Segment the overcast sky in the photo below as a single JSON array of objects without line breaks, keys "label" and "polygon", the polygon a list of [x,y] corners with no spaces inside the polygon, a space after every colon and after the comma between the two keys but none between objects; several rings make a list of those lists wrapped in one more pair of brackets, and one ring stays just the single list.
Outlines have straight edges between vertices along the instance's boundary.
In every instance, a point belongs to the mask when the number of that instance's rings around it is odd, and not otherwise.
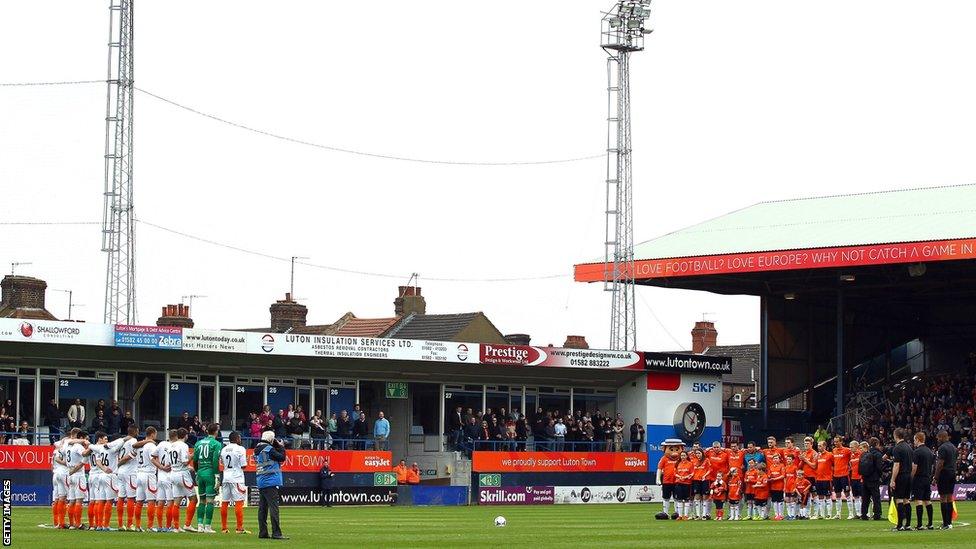
[{"label": "overcast sky", "polygon": [[[654,33],[632,61],[632,82],[636,241],[642,241],[753,203],[771,199],[973,182],[976,116],[975,2],[728,0],[655,0]],[[298,267],[295,292],[309,308],[309,323],[330,323],[348,310],[362,317],[392,315],[396,286],[418,271],[430,313],[484,311],[503,333],[531,333],[534,344],[561,344],[567,334],[585,335],[593,348],[608,345],[609,301],[601,286],[573,283],[571,265],[603,256],[604,160],[546,166],[480,167],[409,163],[335,153],[254,135],[138,94],[135,101],[135,195],[139,219],[219,242],[277,256],[308,256],[310,263],[398,275],[389,279]],[[600,1],[451,1],[293,2],[139,0],[136,10],[136,86],[236,122],[317,143],[384,154],[455,161],[543,160],[601,154],[605,141],[605,55],[599,47]],[[99,221],[102,210],[105,85],[0,89],[0,221]],[[288,290],[289,264],[206,244],[142,225],[138,227],[138,304],[141,323],[153,324],[161,306],[197,293],[193,315],[199,327],[266,327],[269,304]],[[106,69],[108,0],[28,2],[1,1],[0,9],[0,82],[104,79]],[[101,322],[105,266],[98,226],[0,226],[0,263],[33,262],[19,270],[75,292],[76,317]],[[704,314],[716,321],[722,345],[758,341],[757,299],[638,287],[638,344],[646,350],[688,347],[692,324]],[[530,277],[565,273],[565,278],[519,282],[447,282],[433,278]],[[50,291],[48,309],[67,317],[67,296]]]}]

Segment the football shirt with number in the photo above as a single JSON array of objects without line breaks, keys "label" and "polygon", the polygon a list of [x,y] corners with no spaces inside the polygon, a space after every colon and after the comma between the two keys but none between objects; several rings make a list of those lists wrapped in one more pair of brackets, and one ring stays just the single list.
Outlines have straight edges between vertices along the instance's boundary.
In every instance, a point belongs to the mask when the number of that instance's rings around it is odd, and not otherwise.
[{"label": "football shirt with number", "polygon": [[194,447],[193,459],[196,466],[196,470],[197,482],[200,494],[208,497],[212,497],[216,496],[216,475],[219,470],[220,456],[220,452],[222,448],[222,443],[209,436],[206,438],[198,441]]}]

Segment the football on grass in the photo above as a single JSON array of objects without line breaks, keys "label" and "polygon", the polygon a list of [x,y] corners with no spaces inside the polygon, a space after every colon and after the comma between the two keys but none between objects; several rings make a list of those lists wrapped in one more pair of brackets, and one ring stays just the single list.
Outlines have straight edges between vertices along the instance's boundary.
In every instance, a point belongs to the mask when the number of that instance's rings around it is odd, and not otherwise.
[{"label": "football on grass", "polygon": [[507,522],[504,516],[497,516],[494,520],[494,525],[497,527],[502,527],[506,526]]}]

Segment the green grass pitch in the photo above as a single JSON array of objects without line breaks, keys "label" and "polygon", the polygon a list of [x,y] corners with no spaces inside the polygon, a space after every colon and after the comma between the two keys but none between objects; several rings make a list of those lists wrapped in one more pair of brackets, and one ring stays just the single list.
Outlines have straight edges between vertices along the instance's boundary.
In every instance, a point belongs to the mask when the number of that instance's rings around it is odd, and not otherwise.
[{"label": "green grass pitch", "polygon": [[[960,502],[956,526],[952,531],[888,532],[891,524],[885,521],[707,522],[654,521],[652,514],[662,509],[659,504],[643,505],[472,506],[468,507],[337,507],[331,508],[291,507],[282,509],[282,527],[290,542],[257,539],[256,510],[250,507],[245,514],[246,527],[255,533],[249,536],[230,534],[185,534],[67,531],[39,528],[38,524],[51,522],[48,508],[14,508],[12,514],[12,547],[73,549],[120,547],[177,549],[220,546],[242,548],[280,545],[294,547],[519,547],[726,547],[867,547],[976,547],[976,526],[965,525],[976,521],[976,503]],[[503,528],[493,526],[493,518],[499,515],[505,516],[509,525]],[[934,517],[937,526],[940,522],[937,502]],[[215,513],[215,524],[219,527],[219,513]],[[230,512],[231,529],[234,520]]]}]

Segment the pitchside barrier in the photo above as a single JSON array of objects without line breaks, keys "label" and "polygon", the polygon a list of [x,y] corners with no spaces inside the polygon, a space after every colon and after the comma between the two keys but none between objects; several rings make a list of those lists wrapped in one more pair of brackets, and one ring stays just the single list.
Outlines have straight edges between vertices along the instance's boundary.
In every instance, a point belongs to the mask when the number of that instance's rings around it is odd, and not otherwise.
[{"label": "pitchside barrier", "polygon": [[512,504],[591,504],[614,503],[649,503],[661,500],[660,486],[654,486],[655,476],[649,472],[647,457],[645,453],[609,452],[474,452],[472,459],[471,502],[479,505]]}]

